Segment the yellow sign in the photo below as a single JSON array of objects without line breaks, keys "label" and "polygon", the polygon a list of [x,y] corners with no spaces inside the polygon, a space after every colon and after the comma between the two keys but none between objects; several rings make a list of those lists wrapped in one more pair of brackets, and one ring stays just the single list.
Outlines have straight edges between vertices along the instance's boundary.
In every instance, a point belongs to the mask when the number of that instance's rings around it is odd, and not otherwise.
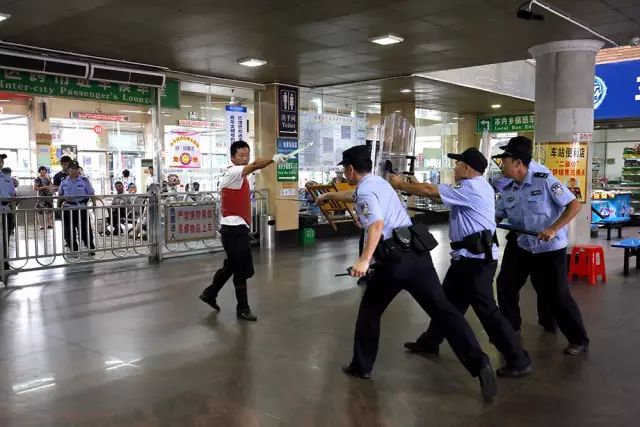
[{"label": "yellow sign", "polygon": [[540,160],[552,173],[561,182],[572,192],[581,203],[585,203],[587,195],[587,176],[588,146],[587,142],[548,142],[539,144],[538,153]]}]

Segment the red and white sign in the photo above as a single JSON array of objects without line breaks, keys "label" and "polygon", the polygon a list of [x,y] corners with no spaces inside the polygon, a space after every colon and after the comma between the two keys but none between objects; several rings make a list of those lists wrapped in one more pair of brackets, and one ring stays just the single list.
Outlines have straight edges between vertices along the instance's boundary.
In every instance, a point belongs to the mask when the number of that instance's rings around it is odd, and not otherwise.
[{"label": "red and white sign", "polygon": [[126,115],[116,114],[101,113],[79,112],[71,112],[70,115],[71,118],[82,120],[104,121],[119,122],[130,122],[130,116]]},{"label": "red and white sign", "polygon": [[216,130],[224,130],[224,120],[220,119],[215,119],[210,122],[209,121],[187,120],[181,119],[183,120],[178,120],[178,125],[185,127],[206,128],[210,128]]},{"label": "red and white sign", "polygon": [[197,168],[201,168],[202,158],[199,138],[201,136],[196,132],[188,132],[175,131],[165,134],[165,138],[170,137],[168,147],[168,162],[170,168],[190,169]]},{"label": "red and white sign", "polygon": [[165,206],[165,238],[166,242],[174,242],[191,241],[212,239],[216,236],[215,217],[215,209],[214,205],[208,205],[188,206]]},{"label": "red and white sign", "polygon": [[96,134],[99,135],[103,133],[104,129],[101,125],[95,125],[93,129]]}]

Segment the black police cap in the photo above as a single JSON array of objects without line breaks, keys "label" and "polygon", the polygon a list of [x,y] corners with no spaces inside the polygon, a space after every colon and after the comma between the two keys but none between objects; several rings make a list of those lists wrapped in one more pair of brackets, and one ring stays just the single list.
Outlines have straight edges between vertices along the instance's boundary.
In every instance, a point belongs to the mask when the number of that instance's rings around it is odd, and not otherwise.
[{"label": "black police cap", "polygon": [[371,155],[371,148],[366,145],[359,145],[350,148],[342,152],[342,161],[337,164],[340,165],[353,165],[358,163],[364,160],[370,159]]},{"label": "black police cap", "polygon": [[447,156],[452,159],[463,162],[478,172],[482,174],[486,169],[488,165],[488,162],[484,155],[477,149],[472,147],[459,154],[453,153],[448,153]]}]

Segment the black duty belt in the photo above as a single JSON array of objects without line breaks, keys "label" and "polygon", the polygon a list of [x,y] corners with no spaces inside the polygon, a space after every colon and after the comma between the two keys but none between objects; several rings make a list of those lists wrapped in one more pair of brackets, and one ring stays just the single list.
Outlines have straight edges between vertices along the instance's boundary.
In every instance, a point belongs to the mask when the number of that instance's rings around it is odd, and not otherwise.
[{"label": "black duty belt", "polygon": [[374,255],[377,262],[383,264],[390,262],[397,262],[406,254],[411,252],[419,254],[424,254],[434,249],[438,243],[425,224],[420,223],[410,226],[397,228],[392,231],[392,236],[380,242],[376,248]]},{"label": "black duty belt", "polygon": [[454,242],[450,244],[452,250],[460,250],[464,249],[475,255],[484,254],[485,256],[485,260],[489,261],[493,261],[493,244],[498,245],[497,238],[494,232],[487,230],[483,230],[464,237],[462,241]]}]

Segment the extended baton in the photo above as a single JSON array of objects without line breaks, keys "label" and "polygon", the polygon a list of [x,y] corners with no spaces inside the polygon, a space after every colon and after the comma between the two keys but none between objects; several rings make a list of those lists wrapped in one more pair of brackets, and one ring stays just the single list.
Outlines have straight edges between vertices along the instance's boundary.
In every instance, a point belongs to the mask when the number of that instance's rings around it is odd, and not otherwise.
[{"label": "extended baton", "polygon": [[498,228],[523,234],[534,236],[538,237],[538,233],[531,231],[515,227],[509,224],[498,224],[497,227]]},{"label": "extended baton", "polygon": [[[352,267],[348,267],[347,269],[347,273],[343,273],[335,274],[335,277],[346,276],[350,276],[351,274]],[[369,269],[368,269],[366,273],[367,275],[371,273],[372,272],[371,268]]]}]

